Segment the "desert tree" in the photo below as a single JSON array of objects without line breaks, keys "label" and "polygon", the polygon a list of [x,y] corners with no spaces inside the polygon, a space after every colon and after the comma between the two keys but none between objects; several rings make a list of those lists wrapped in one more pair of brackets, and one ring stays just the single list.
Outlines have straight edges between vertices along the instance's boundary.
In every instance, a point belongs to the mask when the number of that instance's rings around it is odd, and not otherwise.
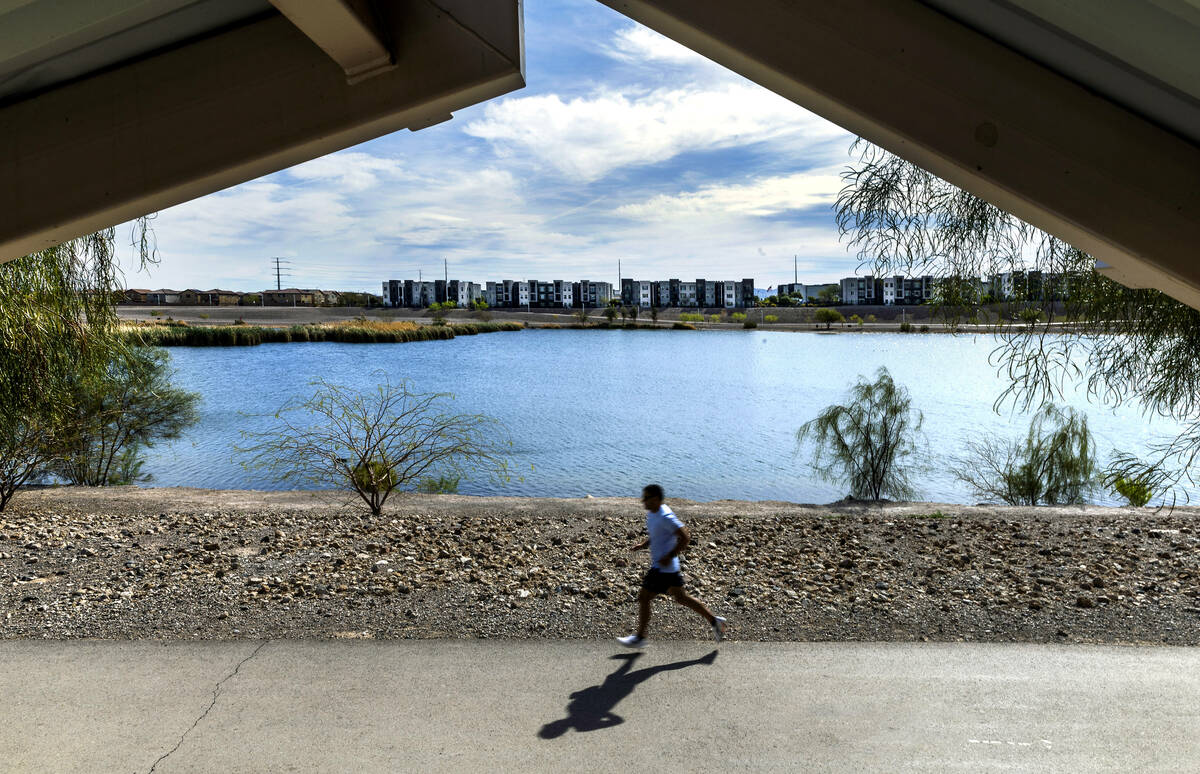
[{"label": "desert tree", "polygon": [[[996,339],[991,361],[1008,384],[995,403],[1028,412],[1062,400],[1064,385],[1082,383],[1090,400],[1109,407],[1130,403],[1139,406],[1147,416],[1164,416],[1181,424],[1179,432],[1151,443],[1140,455],[1125,450],[1113,455],[1104,478],[1140,481],[1163,494],[1183,483],[1195,483],[1194,471],[1200,449],[1200,312],[1156,290],[1127,288],[1098,273],[1092,256],[906,161],[861,140],[852,145],[852,159],[834,209],[841,234],[875,274],[935,275],[942,289],[936,310],[954,327],[959,320],[987,323]],[[1012,280],[1004,293],[984,279],[1005,274]]]},{"label": "desert tree", "polygon": [[352,490],[378,516],[392,491],[412,489],[430,475],[457,480],[465,475],[484,473],[502,482],[507,480],[509,443],[504,427],[488,416],[450,413],[443,408],[454,397],[447,393],[416,393],[406,381],[394,382],[384,376],[374,390],[359,391],[323,380],[311,382],[312,395],[291,401],[273,415],[274,427],[264,431],[243,431],[239,451],[247,456],[246,466],[263,470],[279,479],[312,488]]},{"label": "desert tree", "polygon": [[54,472],[71,483],[88,486],[99,486],[136,483],[141,477],[142,452],[159,441],[177,438],[197,420],[198,395],[173,386],[166,351],[159,349],[139,346],[116,353],[106,369],[80,375],[72,386],[65,416],[55,450]]},{"label": "desert tree", "polygon": [[845,321],[843,314],[836,309],[827,307],[818,309],[814,313],[814,321],[819,324],[825,324],[825,329],[829,330],[832,324],[837,323],[841,323]]},{"label": "desert tree", "polygon": [[923,421],[921,412],[912,408],[910,396],[905,388],[895,384],[886,368],[880,367],[873,383],[861,376],[850,390],[847,403],[828,406],[815,418],[801,426],[796,433],[797,452],[809,446],[812,451],[812,466],[820,477],[831,482],[849,484],[851,497],[877,501],[886,497],[902,500],[911,500],[916,493],[910,479],[922,466],[916,459]]},{"label": "desert tree", "polygon": [[[119,257],[117,230],[112,228],[62,243],[0,265],[0,491],[5,492],[0,508],[7,504],[18,487],[41,477],[46,471],[67,420],[72,416],[74,388],[81,379],[103,372],[115,358],[128,351],[129,345],[121,333],[115,308],[123,291],[123,274]],[[135,220],[131,232],[134,261],[141,269],[157,260],[148,217]]]},{"label": "desert tree", "polygon": [[1099,473],[1094,440],[1088,426],[1086,414],[1048,403],[1033,415],[1026,437],[1017,440],[991,435],[969,442],[967,455],[957,459],[954,469],[955,477],[972,488],[977,496],[996,499],[1011,505],[1082,504],[1086,495],[1097,486]]}]

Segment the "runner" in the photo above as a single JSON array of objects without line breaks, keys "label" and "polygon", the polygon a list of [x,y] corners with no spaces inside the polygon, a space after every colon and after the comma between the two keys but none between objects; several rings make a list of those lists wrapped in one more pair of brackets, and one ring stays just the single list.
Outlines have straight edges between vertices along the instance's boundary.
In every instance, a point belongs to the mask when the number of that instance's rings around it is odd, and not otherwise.
[{"label": "runner", "polygon": [[651,602],[657,594],[667,594],[677,603],[694,610],[708,621],[717,642],[722,641],[726,628],[726,619],[714,615],[704,603],[685,592],[678,556],[688,545],[690,538],[687,530],[671,509],[663,503],[664,495],[662,487],[651,483],[643,489],[642,502],[647,511],[646,524],[648,538],[630,549],[634,551],[650,548],[651,565],[643,580],[638,598],[639,608],[638,628],[635,634],[617,638],[619,643],[629,648],[641,648],[647,644],[646,635],[651,613]]}]

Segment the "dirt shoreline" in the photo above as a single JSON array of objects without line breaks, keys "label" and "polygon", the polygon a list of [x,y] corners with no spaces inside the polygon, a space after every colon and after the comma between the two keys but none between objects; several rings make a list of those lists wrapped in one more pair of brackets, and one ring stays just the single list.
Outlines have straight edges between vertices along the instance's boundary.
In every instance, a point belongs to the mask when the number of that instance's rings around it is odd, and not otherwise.
[{"label": "dirt shoreline", "polygon": [[[131,488],[22,491],[0,518],[0,637],[11,638],[225,639],[363,637],[392,638],[607,638],[629,631],[635,614],[632,600],[646,557],[626,551],[642,530],[642,513],[633,498],[558,499],[407,495],[393,499],[382,519],[371,519],[342,494],[300,492],[277,493]],[[694,548],[685,555],[684,570],[693,591],[730,620],[732,640],[961,640],[1200,645],[1200,508],[1180,508],[1170,513],[1126,507],[1021,508],[920,503],[807,505],[733,501],[702,503],[670,501],[693,532]],[[704,637],[706,628],[693,614],[659,600],[651,636],[678,640]]]}]

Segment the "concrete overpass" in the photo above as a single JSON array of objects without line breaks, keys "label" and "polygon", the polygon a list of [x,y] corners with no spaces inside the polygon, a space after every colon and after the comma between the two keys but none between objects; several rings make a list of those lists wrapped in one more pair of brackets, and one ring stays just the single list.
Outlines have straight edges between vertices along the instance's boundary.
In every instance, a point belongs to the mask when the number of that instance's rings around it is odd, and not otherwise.
[{"label": "concrete overpass", "polygon": [[[1130,286],[1156,288],[1200,309],[1200,2],[1189,0],[772,0],[601,0],[617,10],[1096,256],[1109,275]],[[400,129],[421,129],[462,108],[524,86],[520,0],[0,0],[0,260],[5,260]]]}]

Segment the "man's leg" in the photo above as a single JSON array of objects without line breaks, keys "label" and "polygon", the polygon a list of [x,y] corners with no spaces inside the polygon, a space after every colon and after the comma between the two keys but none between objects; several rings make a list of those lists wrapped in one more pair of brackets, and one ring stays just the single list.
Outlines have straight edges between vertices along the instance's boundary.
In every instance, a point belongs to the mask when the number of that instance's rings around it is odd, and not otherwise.
[{"label": "man's leg", "polygon": [[710,625],[715,623],[716,618],[703,602],[691,596],[684,591],[682,587],[675,586],[668,589],[673,600],[677,603],[693,610],[706,619]]},{"label": "man's leg", "polygon": [[649,589],[642,587],[639,592],[638,598],[639,608],[638,628],[636,633],[639,638],[645,638],[646,636],[651,615],[651,605],[654,595]]}]

